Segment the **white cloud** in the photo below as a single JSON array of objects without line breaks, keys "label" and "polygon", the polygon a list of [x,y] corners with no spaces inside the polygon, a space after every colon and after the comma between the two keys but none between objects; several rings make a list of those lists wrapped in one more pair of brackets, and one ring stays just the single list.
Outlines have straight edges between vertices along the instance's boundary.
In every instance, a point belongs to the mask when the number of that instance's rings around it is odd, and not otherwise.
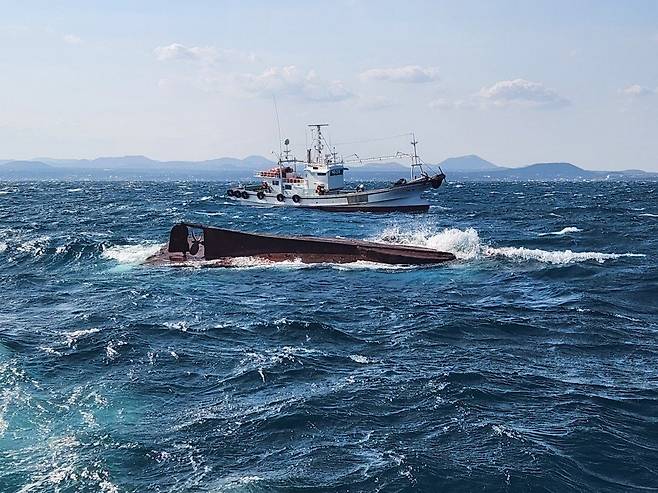
[{"label": "white cloud", "polygon": [[67,43],[72,44],[81,44],[83,40],[79,37],[75,35],[71,34],[66,34],[68,35],[63,36],[63,40]]},{"label": "white cloud", "polygon": [[433,67],[423,67],[416,65],[407,66],[392,68],[375,68],[362,72],[359,77],[363,80],[376,80],[405,83],[421,83],[430,82],[438,80],[438,69]]},{"label": "white cloud", "polygon": [[569,101],[561,96],[554,90],[546,87],[542,83],[530,81],[523,79],[516,79],[497,82],[491,86],[482,88],[477,95],[483,103],[500,107],[513,105],[537,107],[561,107],[569,105]]},{"label": "white cloud", "polygon": [[256,60],[255,54],[238,50],[230,49],[221,49],[210,46],[203,47],[193,46],[189,47],[179,43],[173,43],[166,46],[160,46],[155,48],[154,52],[158,60],[162,61],[177,60],[185,60],[196,61],[204,63],[229,62],[252,62]]},{"label": "white cloud", "polygon": [[346,88],[340,80],[326,81],[319,78],[313,70],[305,71],[293,65],[282,67],[270,67],[260,74],[244,74],[237,76],[236,81],[242,90],[252,95],[264,97],[269,97],[273,95],[289,96],[315,102],[337,102],[352,98],[354,94]]},{"label": "white cloud", "polygon": [[622,94],[631,98],[637,98],[651,95],[658,94],[658,89],[654,91],[646,87],[641,86],[636,83],[618,91]]}]

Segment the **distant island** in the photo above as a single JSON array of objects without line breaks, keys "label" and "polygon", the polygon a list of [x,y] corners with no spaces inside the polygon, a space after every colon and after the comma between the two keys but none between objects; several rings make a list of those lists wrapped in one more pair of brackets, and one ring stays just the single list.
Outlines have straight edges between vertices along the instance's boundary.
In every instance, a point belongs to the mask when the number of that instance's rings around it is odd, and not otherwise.
[{"label": "distant island", "polygon": [[[276,166],[276,163],[262,156],[249,156],[243,159],[226,157],[202,161],[159,161],[139,156],[103,157],[92,159],[64,159],[38,158],[30,160],[0,160],[0,180],[230,180],[247,179],[253,176],[255,171]],[[586,170],[567,162],[547,163],[536,163],[514,168],[497,165],[476,155],[467,155],[449,158],[437,164],[427,164],[434,169],[441,168],[451,180],[466,181],[552,181],[559,180],[578,181],[601,180],[658,180],[658,173],[640,170],[608,171],[598,171]],[[386,180],[408,176],[409,166],[395,162],[350,165],[349,179],[355,180],[378,179]]]}]

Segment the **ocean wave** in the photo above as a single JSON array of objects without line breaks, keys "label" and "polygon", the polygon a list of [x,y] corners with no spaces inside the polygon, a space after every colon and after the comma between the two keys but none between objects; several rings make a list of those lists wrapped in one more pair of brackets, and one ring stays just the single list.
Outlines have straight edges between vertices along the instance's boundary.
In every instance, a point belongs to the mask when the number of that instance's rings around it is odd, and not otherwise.
[{"label": "ocean wave", "polygon": [[453,253],[458,259],[467,260],[481,257],[483,252],[483,245],[476,230],[472,228],[468,228],[464,230],[453,228],[447,228],[437,234],[430,229],[424,228],[409,230],[404,230],[396,226],[385,229],[380,235],[371,238],[374,242],[414,246],[429,248],[435,250]]},{"label": "ocean wave", "polygon": [[557,235],[555,236],[563,235],[571,233],[581,232],[583,230],[582,229],[575,227],[566,227],[558,231],[546,233],[542,233],[538,235],[540,236],[544,236]]},{"label": "ocean wave", "polygon": [[576,252],[569,250],[551,250],[531,249],[523,247],[495,247],[488,245],[481,240],[477,231],[471,227],[464,230],[449,228],[437,233],[425,228],[406,231],[397,227],[387,228],[387,229],[373,240],[380,242],[424,247],[452,253],[460,260],[472,260],[501,257],[516,261],[526,261],[530,260],[553,264],[565,264],[588,261],[596,261],[602,263],[608,260],[624,257],[644,257],[644,254],[626,253]]},{"label": "ocean wave", "polygon": [[70,347],[74,346],[79,339],[85,336],[96,333],[100,332],[100,328],[93,328],[89,329],[84,329],[73,331],[63,333],[66,339],[66,344]]},{"label": "ocean wave", "polygon": [[163,244],[143,243],[144,244],[130,245],[117,245],[108,247],[103,249],[102,256],[103,258],[114,260],[122,264],[137,264],[142,263],[161,249]]},{"label": "ocean wave", "polygon": [[658,214],[650,213],[642,213],[638,215],[641,217],[647,217],[658,218]]},{"label": "ocean wave", "polygon": [[624,257],[645,257],[641,254],[627,253],[620,254],[616,253],[588,252],[574,252],[570,250],[558,251],[550,251],[538,249],[532,249],[521,247],[504,247],[500,248],[486,248],[485,255],[492,257],[503,257],[514,260],[536,260],[544,263],[557,264],[566,264],[593,260],[602,263],[607,260],[616,259]]},{"label": "ocean wave", "polygon": [[44,235],[33,239],[22,242],[17,245],[16,250],[18,252],[27,254],[33,257],[38,257],[44,254],[49,245],[51,239],[49,235]]}]

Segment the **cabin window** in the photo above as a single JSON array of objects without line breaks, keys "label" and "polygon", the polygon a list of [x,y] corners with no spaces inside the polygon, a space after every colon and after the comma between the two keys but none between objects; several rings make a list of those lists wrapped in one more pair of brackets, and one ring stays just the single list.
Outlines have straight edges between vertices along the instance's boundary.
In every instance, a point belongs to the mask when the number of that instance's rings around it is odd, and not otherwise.
[{"label": "cabin window", "polygon": [[326,176],[326,172],[318,172],[317,175],[320,176]]},{"label": "cabin window", "polygon": [[285,186],[284,184],[284,188],[287,190],[291,190],[292,189],[292,185],[287,184]]},{"label": "cabin window", "polygon": [[279,180],[273,180],[272,183],[274,185],[279,185]]}]

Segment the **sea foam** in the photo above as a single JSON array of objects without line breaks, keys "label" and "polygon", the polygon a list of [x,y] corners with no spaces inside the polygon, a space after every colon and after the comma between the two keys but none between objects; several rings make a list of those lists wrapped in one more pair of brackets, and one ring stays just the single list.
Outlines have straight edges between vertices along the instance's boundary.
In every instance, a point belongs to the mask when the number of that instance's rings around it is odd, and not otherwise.
[{"label": "sea foam", "polygon": [[136,245],[117,245],[105,248],[102,254],[103,257],[109,259],[114,260],[122,264],[138,264],[143,262],[148,258],[158,252],[162,248],[163,244],[140,244]]},{"label": "sea foam", "polygon": [[575,233],[583,231],[579,228],[575,227],[566,227],[558,231],[547,233],[543,233],[539,234],[539,236],[543,236],[556,235],[556,236],[565,235],[571,233]]},{"label": "sea foam", "polygon": [[625,253],[578,252],[570,250],[551,250],[531,249],[523,247],[495,247],[488,245],[481,240],[477,231],[471,227],[464,230],[453,228],[447,228],[437,233],[427,228],[408,230],[403,230],[398,227],[387,228],[382,234],[373,239],[378,242],[417,246],[453,253],[459,260],[468,260],[490,258],[504,258],[516,261],[536,261],[553,264],[566,264],[587,261],[596,261],[601,263],[607,260],[623,257],[643,257],[643,254]]}]

